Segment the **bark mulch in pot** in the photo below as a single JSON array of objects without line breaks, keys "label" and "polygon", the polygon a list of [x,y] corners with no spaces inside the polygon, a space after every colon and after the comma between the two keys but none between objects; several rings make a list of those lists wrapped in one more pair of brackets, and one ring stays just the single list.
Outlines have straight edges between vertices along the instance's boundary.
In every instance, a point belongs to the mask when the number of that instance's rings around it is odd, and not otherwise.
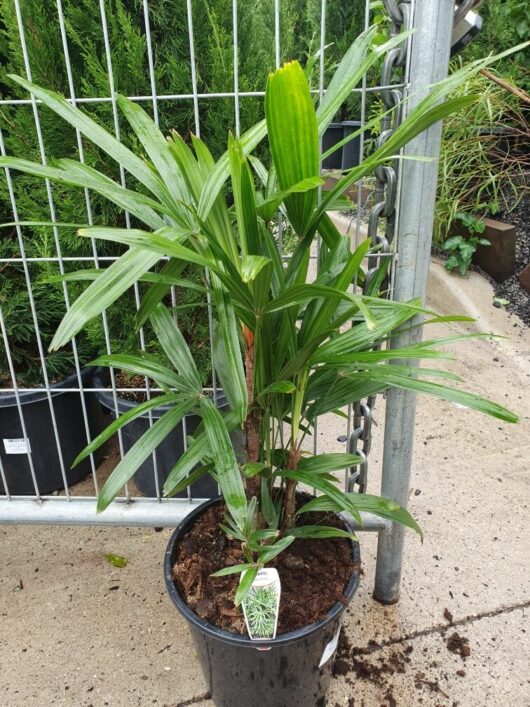
[{"label": "bark mulch in pot", "polygon": [[[188,605],[199,617],[219,628],[246,635],[246,629],[241,608],[235,607],[233,600],[239,580],[239,574],[222,577],[211,577],[212,573],[224,567],[245,562],[239,542],[229,540],[218,524],[223,522],[224,505],[219,504],[208,509],[198,520],[181,541],[173,571],[174,577],[180,593]],[[282,590],[277,634],[299,629],[324,618],[335,603],[343,598],[343,593],[356,567],[353,560],[351,544],[345,537],[319,540],[297,539],[282,553],[267,565],[277,567],[281,580]],[[324,524],[337,527],[344,527],[339,519],[332,515],[320,513],[303,514],[301,524]]]}]

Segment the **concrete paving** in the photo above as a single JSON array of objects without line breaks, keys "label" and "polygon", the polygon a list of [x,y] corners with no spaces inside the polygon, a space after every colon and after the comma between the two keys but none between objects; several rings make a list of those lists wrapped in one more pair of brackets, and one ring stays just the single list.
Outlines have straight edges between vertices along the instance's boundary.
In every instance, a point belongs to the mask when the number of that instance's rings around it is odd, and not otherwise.
[{"label": "concrete paving", "polygon": [[[425,531],[424,545],[410,532],[407,542],[400,604],[386,608],[372,600],[376,537],[361,535],[364,574],[359,592],[346,613],[345,634],[351,647],[341,649],[341,665],[349,664],[332,682],[327,707],[493,706],[526,707],[530,704],[530,574],[528,570],[530,539],[528,515],[530,442],[530,333],[518,319],[491,307],[493,293],[488,283],[474,273],[465,278],[445,275],[440,264],[432,264],[429,303],[443,312],[474,311],[477,324],[431,327],[431,334],[467,330],[496,331],[510,339],[475,339],[453,347],[459,358],[448,366],[464,377],[470,390],[490,396],[520,413],[521,424],[509,425],[438,400],[419,399],[410,507]],[[170,530],[0,526],[0,704],[9,707],[191,706],[211,707],[186,628],[165,595],[161,561]],[[385,401],[378,402],[374,444],[370,460],[370,491],[378,491]],[[337,419],[321,421],[318,434],[326,449],[336,448]],[[108,551],[129,558],[123,570],[110,566],[103,557]],[[464,656],[451,651],[455,634],[462,640]]]}]

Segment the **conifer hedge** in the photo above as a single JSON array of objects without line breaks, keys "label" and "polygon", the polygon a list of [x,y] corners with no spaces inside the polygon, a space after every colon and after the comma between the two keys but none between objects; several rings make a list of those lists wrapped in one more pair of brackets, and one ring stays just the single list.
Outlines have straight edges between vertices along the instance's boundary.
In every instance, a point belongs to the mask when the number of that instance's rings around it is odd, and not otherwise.
[{"label": "conifer hedge", "polygon": [[[232,0],[192,0],[198,93],[233,91]],[[77,98],[109,96],[108,74],[99,4],[93,0],[62,0],[74,86]],[[151,96],[143,0],[106,0],[106,11],[116,91],[126,95]],[[185,0],[150,0],[149,11],[157,95],[193,93]],[[20,0],[33,82],[69,95],[65,60],[55,0]],[[0,299],[19,382],[24,385],[40,384],[42,377],[24,273],[21,264],[0,264]],[[246,0],[238,5],[240,92],[263,90],[267,72],[274,68],[274,0]],[[321,0],[281,0],[281,57],[305,59],[319,48]],[[6,78],[7,73],[26,75],[13,0],[0,0],[0,98],[29,98]],[[30,264],[30,272],[43,342],[45,348],[64,312],[63,285],[44,283],[45,278],[58,273],[57,263]],[[7,153],[39,160],[39,152],[32,106],[0,106],[0,125]],[[180,326],[187,334],[205,383],[210,374],[207,315],[204,303],[197,303],[193,289],[177,293]],[[364,24],[364,3],[348,3],[332,0],[328,5],[327,62],[329,69]],[[207,98],[199,100],[201,135],[217,157],[225,150],[228,130],[234,127],[234,99]],[[50,213],[45,184],[31,176],[12,173],[19,218],[33,221],[49,220]],[[47,159],[78,156],[76,134],[44,107],[38,107]],[[134,299],[128,295],[108,314],[113,350],[130,350],[139,344],[133,325]],[[186,137],[196,129],[192,100],[159,100],[158,107],[160,126],[165,133],[174,128]],[[57,221],[72,223],[87,222],[85,195],[79,190],[53,186]],[[23,227],[24,245],[27,257],[55,257],[58,249],[50,228]],[[77,340],[82,364],[105,347],[101,322],[96,320]],[[92,256],[92,243],[77,236],[75,229],[60,229],[59,244],[63,256]],[[124,225],[124,215],[96,194],[90,196],[94,224]],[[74,370],[72,349],[68,348],[47,356],[47,369],[52,380],[61,378]],[[116,165],[87,140],[83,143],[86,163],[119,180]],[[262,115],[262,98],[246,97],[240,100],[241,130],[255,123]],[[0,230],[0,258],[20,256],[16,229]],[[83,108],[110,129],[114,127],[111,103],[87,103]],[[0,217],[2,224],[14,220],[7,183],[3,173],[0,177]],[[3,341],[0,337],[0,377],[9,384]],[[131,146],[134,139],[124,122],[120,122],[121,139]],[[117,254],[117,250],[97,244],[100,256]],[[75,299],[80,284],[68,283],[70,298]],[[66,269],[79,269],[80,263],[66,263]],[[146,330],[148,348],[153,349],[150,332]],[[141,104],[152,111],[150,99]]]}]

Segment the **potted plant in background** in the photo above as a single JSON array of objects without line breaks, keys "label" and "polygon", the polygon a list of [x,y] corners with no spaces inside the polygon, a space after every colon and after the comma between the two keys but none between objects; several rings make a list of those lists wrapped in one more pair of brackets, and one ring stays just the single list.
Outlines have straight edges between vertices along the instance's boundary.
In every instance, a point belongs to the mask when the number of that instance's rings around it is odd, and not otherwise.
[{"label": "potted plant in background", "polygon": [[[119,391],[115,399],[111,387],[108,369],[102,364],[95,369],[94,384],[99,390],[96,396],[106,414],[116,419],[116,406],[119,416],[127,415],[133,419],[120,430],[124,454],[128,452],[150,427],[170,409],[167,404],[157,399],[160,395],[156,382],[150,375],[146,375],[142,366],[136,368],[131,361],[128,369],[117,367],[115,371],[115,383]],[[163,299],[173,311],[197,367],[199,377],[204,387],[212,390],[211,354],[208,322],[207,295],[203,274],[196,269],[189,269],[182,278],[171,277],[164,287],[169,290],[171,281],[172,292]],[[146,496],[154,498],[161,490],[176,461],[185,451],[187,437],[193,435],[201,419],[196,414],[189,413],[140,465],[134,476],[134,482],[139,491]],[[112,340],[112,350],[116,352],[134,352],[144,358],[148,358],[154,363],[167,364],[167,358],[148,321],[144,321],[143,328],[144,352],[140,351],[135,336],[126,341]],[[196,498],[210,498],[218,495],[217,485],[210,476],[206,476],[190,486],[191,495]],[[213,398],[220,408],[227,407],[223,390],[218,388]],[[141,321],[142,312],[137,316],[130,312],[128,320],[131,331],[135,332],[135,321]],[[161,288],[164,284],[164,275],[161,271],[150,276]],[[123,305],[118,307],[121,313],[131,299],[122,298]],[[238,447],[237,433],[233,432],[233,444]],[[187,495],[188,491],[184,489],[176,494],[180,496]],[[149,395],[146,386],[146,378],[149,385]]]},{"label": "potted plant in background", "polygon": [[[476,98],[469,96],[440,103],[452,88],[489,62],[475,62],[439,84],[406,118],[391,137],[319,199],[316,192],[321,185],[319,139],[351,90],[381,55],[404,40],[404,34],[374,49],[374,28],[362,34],[347,51],[315,112],[305,74],[297,62],[290,62],[269,76],[266,93],[266,118],[238,139],[230,137],[227,152],[215,163],[205,143],[193,136],[191,147],[176,133],[166,139],[142,108],[121,96],[119,106],[140,140],[150,164],[58,95],[20,78],[14,79],[110,154],[143,184],[146,191],[130,191],[68,159],[47,168],[11,157],[0,160],[0,165],[93,189],[132,213],[150,229],[84,228],[79,234],[130,245],[129,250],[94,281],[73,304],[56,332],[51,348],[59,348],[163,258],[169,256],[174,278],[190,263],[208,270],[214,322],[214,365],[228,402],[228,410],[219,410],[205,393],[193,358],[180,329],[159,294],[147,293],[142,307],[171,365],[164,365],[145,356],[102,356],[97,362],[147,374],[165,391],[163,397],[143,405],[166,403],[170,408],[117,465],[101,490],[97,507],[102,512],[161,440],[192,410],[202,418],[186,451],[174,465],[163,490],[170,496],[209,473],[219,485],[222,495],[194,512],[173,534],[166,553],[165,577],[172,600],[190,625],[216,705],[245,705],[257,694],[268,705],[323,704],[343,610],[355,592],[359,574],[359,548],[351,526],[365,510],[420,531],[408,511],[381,497],[342,492],[333,473],[359,461],[352,454],[308,454],[305,449],[317,415],[336,412],[351,401],[395,387],[436,395],[513,423],[518,417],[498,404],[438,381],[456,377],[437,369],[422,369],[409,361],[448,357],[436,348],[449,339],[425,341],[402,349],[378,349],[401,327],[416,326],[421,302],[389,302],[380,290],[389,264],[385,261],[363,296],[351,291],[352,280],[364,281],[362,263],[372,247],[367,241],[351,254],[349,238],[339,235],[328,215],[348,187],[399,153],[400,148],[430,125]],[[281,204],[298,239],[285,266],[274,233],[274,217]],[[271,596],[257,608],[254,595],[262,588],[277,592],[276,569],[282,588],[277,636],[270,637]],[[79,461],[139,413],[134,411],[112,423],[79,457]],[[267,133],[274,167],[270,172],[251,153]],[[310,253],[318,233],[321,238],[319,275],[312,283],[308,274]],[[248,600],[244,613],[254,621],[257,612],[268,620],[251,626],[260,643],[247,636],[239,606]],[[245,435],[244,457],[237,458],[228,435],[237,428]],[[222,188],[229,178],[233,196],[232,215]],[[313,488],[321,494],[312,498],[301,490]]]},{"label": "potted plant in background", "polygon": [[[27,452],[31,450],[35,478],[40,493],[48,493],[64,488],[61,462],[68,475],[68,483],[77,483],[90,472],[91,466],[88,458],[72,473],[69,468],[88,440],[84,420],[82,400],[79,393],[62,391],[79,385],[74,354],[71,345],[45,355],[44,362],[49,380],[57,433],[57,441],[40,358],[38,342],[23,267],[20,263],[4,263],[0,271],[0,304],[19,396],[13,391],[0,393],[0,455],[9,493],[17,495],[33,495],[35,491]],[[39,319],[39,334],[45,352],[55,330],[65,312],[64,297],[61,285],[42,282],[52,269],[50,263],[29,263],[28,268],[32,283],[32,297]],[[79,358],[81,383],[84,388],[92,386],[93,369],[86,365],[99,350],[100,332],[96,322],[75,339]],[[85,405],[91,438],[95,437],[105,426],[105,421],[94,394],[86,394]],[[0,388],[14,388],[4,339],[0,332]],[[47,237],[33,239],[27,245],[27,257],[46,257],[50,255]],[[0,254],[4,258],[17,256],[16,234],[3,234],[0,243]],[[20,420],[19,404],[24,418],[25,431]],[[0,495],[7,491],[0,479]],[[99,449],[96,453],[96,464],[101,456]],[[43,389],[31,391],[26,388]]]}]

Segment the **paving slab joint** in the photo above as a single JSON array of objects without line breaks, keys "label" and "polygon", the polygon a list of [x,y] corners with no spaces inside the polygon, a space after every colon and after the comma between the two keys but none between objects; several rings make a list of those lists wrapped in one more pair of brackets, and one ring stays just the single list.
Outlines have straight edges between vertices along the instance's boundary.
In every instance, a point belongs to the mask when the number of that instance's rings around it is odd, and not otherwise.
[{"label": "paving slab joint", "polygon": [[522,610],[530,607],[530,599],[516,604],[497,608],[489,611],[467,616],[461,619],[455,620],[423,629],[398,637],[379,642],[371,641],[369,646],[361,647],[354,647],[352,650],[355,655],[366,655],[391,646],[401,644],[418,638],[448,630],[454,627],[463,626],[485,619],[512,612],[518,610]]}]

